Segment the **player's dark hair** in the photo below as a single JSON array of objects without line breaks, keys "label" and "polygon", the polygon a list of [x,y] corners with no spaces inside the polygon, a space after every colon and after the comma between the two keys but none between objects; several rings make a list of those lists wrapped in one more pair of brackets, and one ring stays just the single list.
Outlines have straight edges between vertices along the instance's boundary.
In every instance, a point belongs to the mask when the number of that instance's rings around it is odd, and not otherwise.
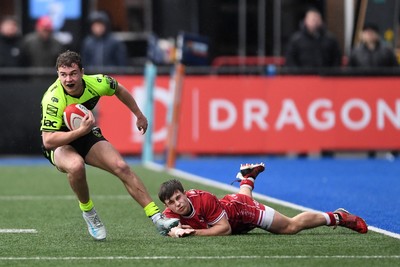
[{"label": "player's dark hair", "polygon": [[74,64],[78,65],[79,68],[82,69],[82,63],[80,55],[76,52],[68,50],[59,55],[56,61],[56,68],[58,71],[58,68],[63,66],[70,67]]},{"label": "player's dark hair", "polygon": [[158,196],[161,202],[165,203],[165,199],[166,200],[172,197],[174,193],[178,190],[183,193],[185,191],[184,190],[183,186],[179,180],[173,179],[168,181],[167,181],[162,184],[161,184]]}]

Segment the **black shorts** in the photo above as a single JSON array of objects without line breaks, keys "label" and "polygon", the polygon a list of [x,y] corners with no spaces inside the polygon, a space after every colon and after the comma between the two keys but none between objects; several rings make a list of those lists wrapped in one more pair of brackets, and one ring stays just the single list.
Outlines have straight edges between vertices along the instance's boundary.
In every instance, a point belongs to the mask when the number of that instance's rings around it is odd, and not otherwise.
[{"label": "black shorts", "polygon": [[[101,130],[99,127],[94,127],[91,132],[75,140],[69,144],[73,147],[82,158],[85,158],[92,146],[98,142],[103,140],[107,141],[105,137],[102,135]],[[45,149],[43,145],[42,146],[42,151],[44,156],[49,160],[51,164],[55,165],[54,160],[54,151]]]}]

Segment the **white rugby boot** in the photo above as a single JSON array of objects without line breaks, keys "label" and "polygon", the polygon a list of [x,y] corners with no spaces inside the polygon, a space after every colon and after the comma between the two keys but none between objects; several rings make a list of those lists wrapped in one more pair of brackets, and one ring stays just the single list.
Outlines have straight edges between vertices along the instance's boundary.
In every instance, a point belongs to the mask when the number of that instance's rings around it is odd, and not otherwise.
[{"label": "white rugby boot", "polygon": [[99,240],[105,240],[106,238],[106,230],[104,225],[101,221],[95,209],[94,208],[89,212],[83,212],[83,217],[88,226],[88,230],[90,234],[94,239]]}]

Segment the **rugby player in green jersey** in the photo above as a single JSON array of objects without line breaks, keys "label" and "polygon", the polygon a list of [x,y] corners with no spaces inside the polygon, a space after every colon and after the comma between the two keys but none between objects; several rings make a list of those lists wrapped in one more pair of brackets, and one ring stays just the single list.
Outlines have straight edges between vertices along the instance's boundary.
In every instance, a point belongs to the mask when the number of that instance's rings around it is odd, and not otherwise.
[{"label": "rugby player in green jersey", "polygon": [[97,213],[90,197],[85,168],[86,164],[105,170],[116,176],[122,181],[128,192],[144,209],[146,215],[151,218],[160,234],[165,235],[174,227],[179,224],[179,220],[166,218],[160,212],[159,207],[155,204],[141,180],[130,168],[119,152],[103,136],[100,129],[95,126],[95,118],[91,111],[84,117],[79,128],[69,131],[63,120],[63,111],[68,104],[79,103],[92,110],[102,96],[115,96],[134,113],[137,119],[136,125],[143,135],[146,131],[148,124],[147,119],[142,113],[135,100],[127,89],[112,78],[106,75],[84,75],[80,54],[72,51],[66,51],[58,56],[56,63],[58,78],[46,91],[41,101],[42,113],[41,126],[44,156],[60,171],[66,173],[71,187],[79,201],[79,205],[91,236],[97,240],[104,240],[106,236],[106,230]]}]

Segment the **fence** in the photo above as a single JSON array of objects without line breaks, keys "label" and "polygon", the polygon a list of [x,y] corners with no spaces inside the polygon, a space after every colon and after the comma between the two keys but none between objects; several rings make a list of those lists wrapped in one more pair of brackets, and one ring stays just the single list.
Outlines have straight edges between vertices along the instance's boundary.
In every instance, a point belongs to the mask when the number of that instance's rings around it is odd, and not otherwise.
[{"label": "fence", "polygon": [[[266,76],[265,67],[255,66],[251,68],[221,68],[217,71],[204,68],[187,68],[187,75],[184,80],[181,118],[179,138],[177,147],[179,153],[225,153],[270,153],[315,152],[325,150],[400,150],[400,73],[393,69],[370,73],[375,76],[365,76],[359,71],[351,73],[342,69],[330,72],[318,70],[324,75],[307,74],[303,75],[290,73],[288,69],[279,69],[276,76]],[[43,93],[56,78],[55,69],[31,70],[2,69],[0,73],[0,110],[2,126],[0,132],[0,154],[40,154],[41,139],[40,134],[40,103]],[[133,130],[131,114],[114,103],[114,97],[101,100],[97,111],[99,123],[106,135],[123,154],[140,153],[142,139]],[[163,152],[165,144],[166,103],[170,100],[168,67],[161,67],[158,71],[160,75],[156,80],[156,115],[155,128],[153,137],[156,151]],[[117,78],[130,89],[140,104],[143,96],[143,69],[124,68],[124,70],[112,69],[94,70],[90,72],[114,73]]]}]

